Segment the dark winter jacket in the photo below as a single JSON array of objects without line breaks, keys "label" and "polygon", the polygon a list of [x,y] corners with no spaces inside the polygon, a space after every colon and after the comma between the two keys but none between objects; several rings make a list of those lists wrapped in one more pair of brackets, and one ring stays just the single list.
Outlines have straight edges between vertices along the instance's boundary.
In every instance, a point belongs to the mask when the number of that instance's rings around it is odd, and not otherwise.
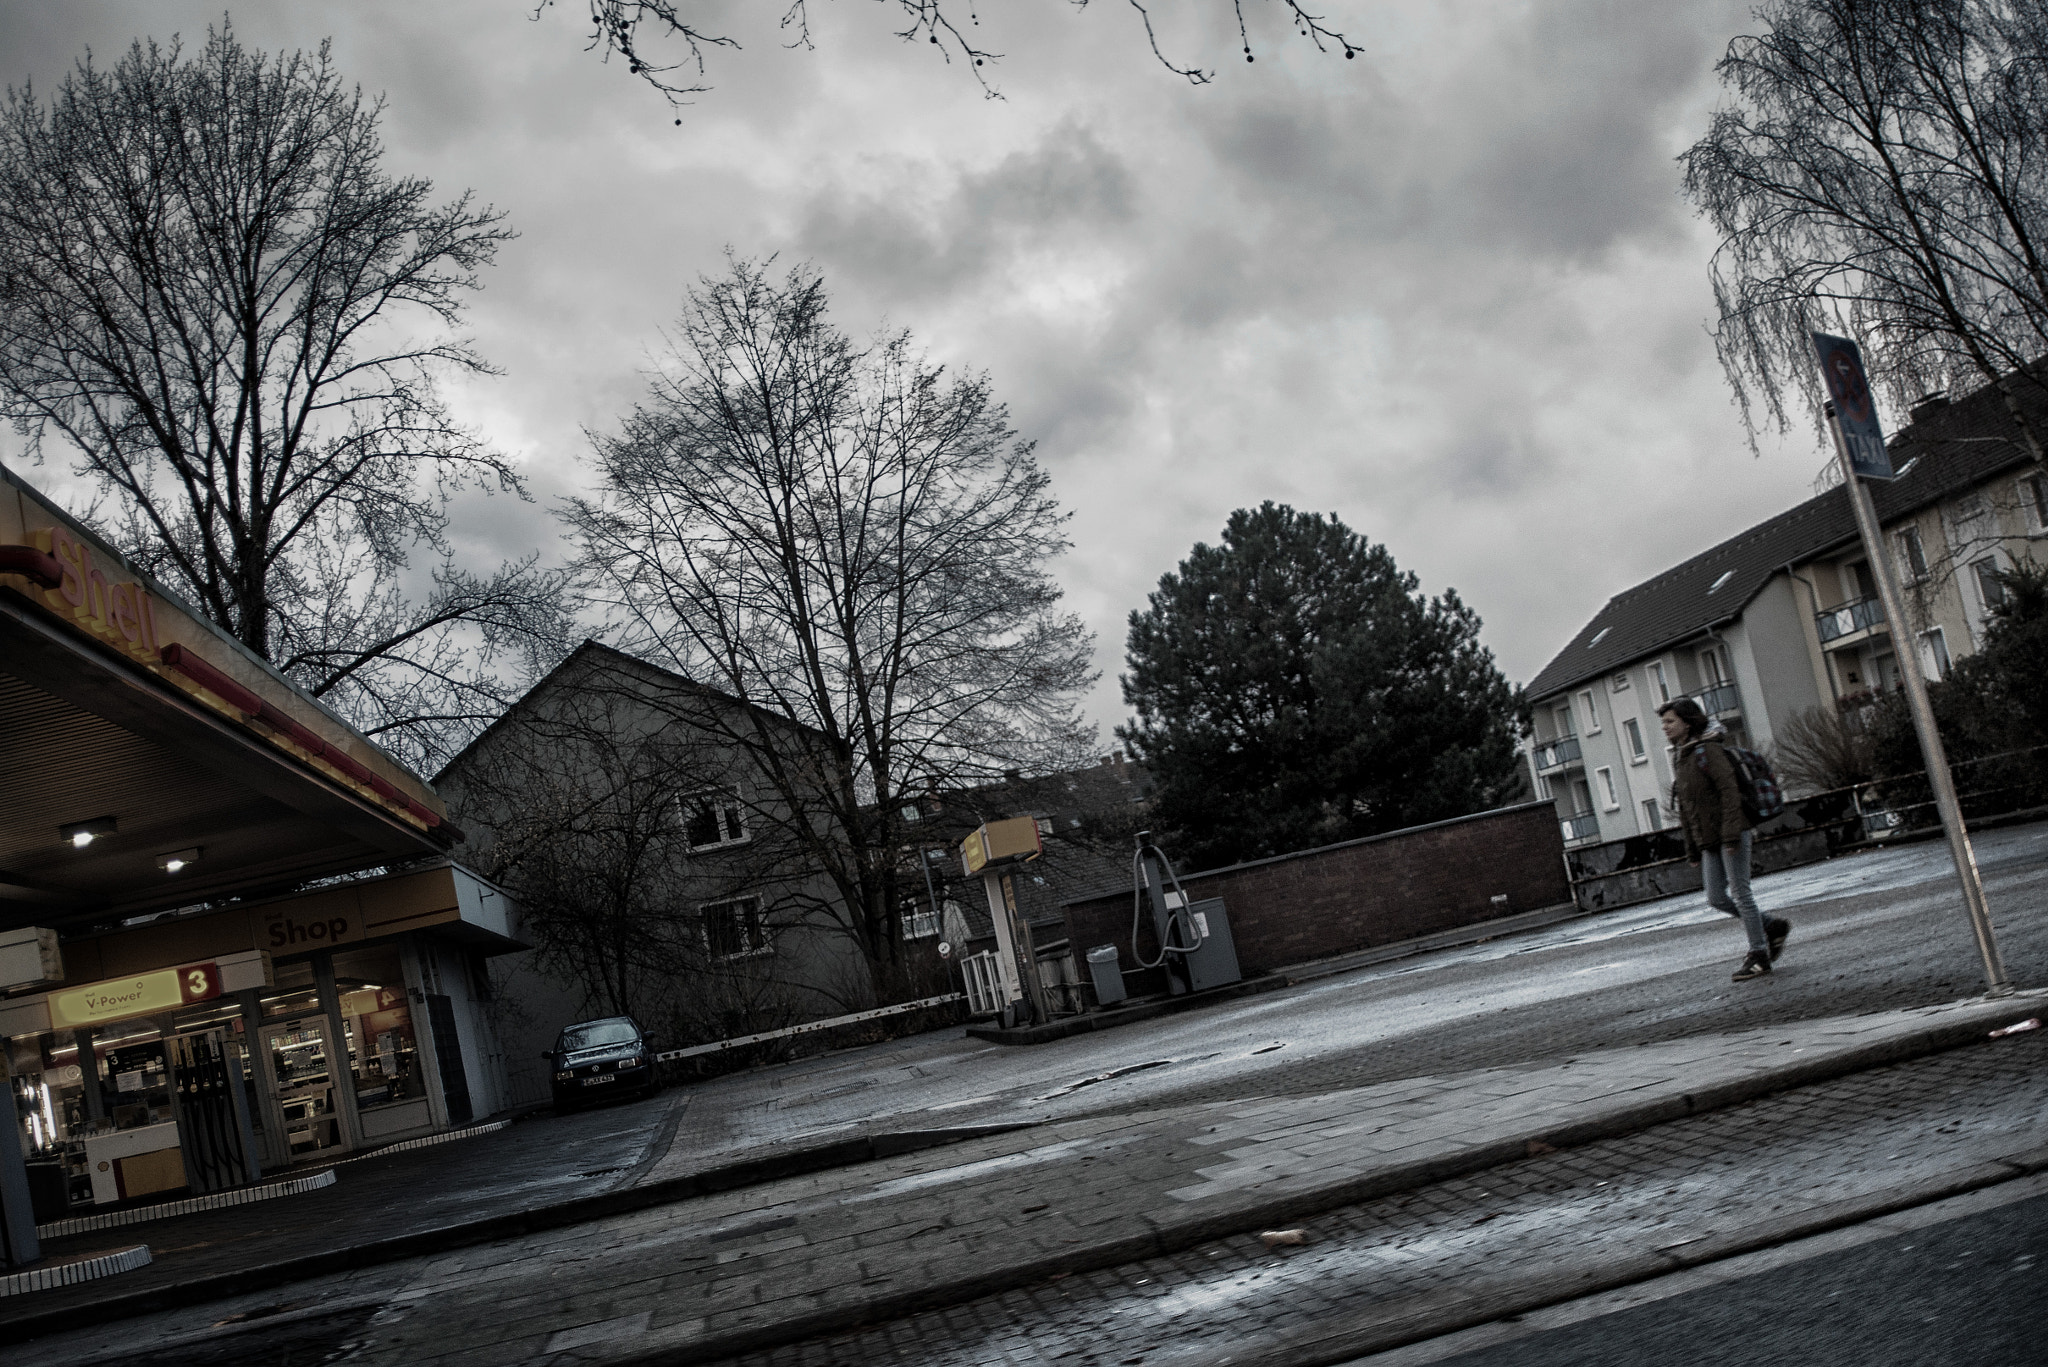
[{"label": "dark winter jacket", "polygon": [[1744,812],[1735,768],[1723,745],[1723,733],[1717,730],[1705,737],[1685,743],[1674,757],[1674,796],[1689,858],[1696,858],[1701,850],[1737,843],[1742,832],[1753,826]]}]

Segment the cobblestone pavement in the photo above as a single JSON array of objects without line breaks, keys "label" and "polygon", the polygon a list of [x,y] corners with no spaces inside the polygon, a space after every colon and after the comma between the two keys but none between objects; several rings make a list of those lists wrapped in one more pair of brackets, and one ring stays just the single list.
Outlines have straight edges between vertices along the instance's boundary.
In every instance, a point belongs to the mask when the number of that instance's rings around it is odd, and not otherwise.
[{"label": "cobblestone pavement", "polygon": [[[2036,1037],[1954,1052],[1913,1076],[1962,1081],[1932,1092],[1880,1081],[1840,1102],[1813,1088],[1786,1114],[1814,1116],[1772,1147],[1749,1133],[1665,1127],[1648,1146],[1603,1157],[1598,1145],[1487,1173],[1475,1182],[1424,1184],[1407,1206],[1384,1202],[1309,1221],[1317,1241],[1292,1260],[1236,1238],[1144,1264],[1143,1252],[1249,1227],[1277,1200],[1327,1212],[1348,1178],[1333,1165],[1366,1163],[1380,1150],[1396,1174],[1412,1170],[1411,1152],[1458,1157],[1485,1138],[1451,1103],[1527,1126],[1540,1120],[1522,1095],[1550,1087],[1554,1114],[1571,1119],[1625,1096],[1678,1057],[1668,1045],[1542,1070],[1492,1070],[1439,1082],[1445,1115],[1405,1083],[1363,1094],[1087,1119],[687,1202],[549,1233],[297,1284],[286,1290],[39,1341],[10,1360],[31,1367],[115,1357],[238,1316],[376,1305],[355,1360],[377,1364],[704,1360],[706,1346],[746,1335],[787,1336],[792,1325],[940,1295],[960,1300],[1014,1284],[1031,1288],[909,1326],[905,1361],[1003,1361],[986,1340],[923,1343],[933,1324],[952,1330],[1093,1294],[1101,1305],[1088,1337],[1030,1350],[1089,1352],[1123,1325],[1159,1335],[1145,1285],[1187,1287],[1163,1313],[1167,1324],[1227,1324],[1238,1337],[1260,1324],[1262,1283],[1299,1267],[1329,1305],[1341,1304],[1347,1277],[1377,1285],[1410,1268],[1402,1312],[1429,1321],[1484,1286],[1486,1272],[1549,1274],[1560,1230],[1602,1257],[1630,1246],[1598,1234],[1612,1220],[1633,1231],[1653,1204],[1675,1239],[1717,1237],[1731,1189],[1724,1153],[1779,1171],[1808,1171],[1789,1209],[1927,1176],[1930,1166],[1950,1174],[2027,1147],[2016,1137],[2041,1120],[2041,1091],[2003,1083]],[[1699,1075],[1751,1065],[1781,1036],[1786,1059],[1833,1033],[1878,1029],[1860,1020],[1688,1043],[1687,1066]],[[1904,1112],[1907,1136],[1965,1119],[1932,1153],[1894,1144],[1892,1165],[1869,1162],[1874,1122]],[[1139,1257],[1138,1270],[1043,1281],[1078,1258],[1091,1268]],[[1275,1361],[1303,1360],[1296,1344]],[[1382,1248],[1389,1227],[1405,1242]],[[1214,1268],[1206,1283],[1187,1269]]]},{"label": "cobblestone pavement", "polygon": [[1746,1230],[1787,1226],[1837,1207],[2048,1144],[2048,1041],[2038,1034],[1866,1073],[1330,1212],[1306,1222],[1307,1246],[1268,1248],[1252,1234],[1216,1241],[1180,1253],[1041,1283],[864,1330],[726,1360],[726,1367],[836,1367],[843,1363],[957,1367],[1054,1362],[1070,1367],[1331,1362],[1476,1318],[1492,1318],[1628,1277],[1677,1268],[1681,1252],[1693,1244],[1731,1245]]}]

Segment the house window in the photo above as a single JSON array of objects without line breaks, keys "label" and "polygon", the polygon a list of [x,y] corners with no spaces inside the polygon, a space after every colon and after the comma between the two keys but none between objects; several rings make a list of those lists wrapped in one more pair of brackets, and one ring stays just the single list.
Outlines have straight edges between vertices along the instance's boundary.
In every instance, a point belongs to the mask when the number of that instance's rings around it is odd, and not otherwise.
[{"label": "house window", "polygon": [[1598,734],[1601,728],[1594,695],[1591,690],[1582,690],[1579,696],[1584,711],[1588,734]]},{"label": "house window", "polygon": [[1648,759],[1641,725],[1635,717],[1623,720],[1623,726],[1630,753],[1631,763],[1643,763]]},{"label": "house window", "polygon": [[725,790],[695,794],[683,799],[686,841],[692,852],[741,843],[749,839],[744,811],[735,795]]},{"label": "house window", "polygon": [[1611,681],[1611,691],[1618,694],[1629,690],[1631,686],[1629,675],[1624,671],[1613,675]]},{"label": "house window", "polygon": [[1604,809],[1608,811],[1618,810],[1620,805],[1611,769],[1606,767],[1596,769],[1596,776],[1599,782]]},{"label": "house window", "polygon": [[1659,702],[1663,703],[1671,701],[1671,694],[1663,663],[1659,661],[1653,661],[1648,666],[1648,676],[1652,686],[1658,695]]},{"label": "house window", "polygon": [[1642,800],[1643,827],[1645,831],[1654,832],[1662,829],[1661,809],[1658,799],[1651,798]]},{"label": "house window", "polygon": [[1924,675],[1930,682],[1938,682],[1946,678],[1950,670],[1950,658],[1943,629],[1937,627],[1921,634],[1919,638],[1921,661]]},{"label": "house window", "polygon": [[1907,572],[1908,578],[1916,583],[1928,577],[1928,566],[1918,528],[1908,527],[1899,533],[1897,539],[1900,560]]},{"label": "house window", "polygon": [[909,940],[935,938],[940,934],[941,916],[938,910],[930,908],[913,908],[904,918],[904,939]]},{"label": "house window", "polygon": [[1555,732],[1554,739],[1563,739],[1575,735],[1575,730],[1569,706],[1558,706],[1553,712]]},{"label": "house window", "polygon": [[1973,540],[1985,535],[1988,508],[1982,492],[1972,492],[1964,495],[1956,501],[1952,515],[1952,523],[1957,532],[1966,540]]},{"label": "house window", "polygon": [[1703,687],[1710,688],[1725,681],[1719,650],[1711,647],[1698,653],[1698,660]]},{"label": "house window", "polygon": [[2019,484],[2020,500],[2026,516],[2028,528],[2031,532],[2048,532],[2048,478],[2036,475],[2021,480]]},{"label": "house window", "polygon": [[919,807],[914,803],[903,805],[900,809],[900,817],[906,823],[915,823],[923,819]]},{"label": "house window", "polygon": [[1987,610],[2004,604],[2006,600],[2006,591],[2002,575],[1994,557],[1987,556],[1972,563],[1971,567],[1976,580],[1980,600]]},{"label": "house window", "polygon": [[733,959],[768,953],[773,949],[758,898],[745,897],[703,905],[700,910],[705,945],[710,955],[717,959]]}]

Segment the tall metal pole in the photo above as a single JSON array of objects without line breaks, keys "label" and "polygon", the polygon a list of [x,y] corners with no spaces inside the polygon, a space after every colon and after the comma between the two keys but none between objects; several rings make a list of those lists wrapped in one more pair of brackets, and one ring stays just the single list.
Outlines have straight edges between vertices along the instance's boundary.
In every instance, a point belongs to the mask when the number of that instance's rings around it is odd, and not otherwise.
[{"label": "tall metal pole", "polygon": [[1826,405],[1826,417],[1868,561],[1873,570],[1914,725],[1985,974],[1988,998],[2004,997],[2015,991],[2001,959],[1974,854],[1960,809],[1946,753],[1938,731],[1894,570],[1868,488],[1854,470],[1833,404]]}]

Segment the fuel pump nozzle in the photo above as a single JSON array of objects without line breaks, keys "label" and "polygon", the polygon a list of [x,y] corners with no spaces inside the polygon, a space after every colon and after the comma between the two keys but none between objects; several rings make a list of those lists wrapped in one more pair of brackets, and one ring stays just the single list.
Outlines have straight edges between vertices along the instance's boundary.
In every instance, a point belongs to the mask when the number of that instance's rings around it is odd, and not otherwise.
[{"label": "fuel pump nozzle", "polygon": [[[1202,937],[1187,898],[1170,861],[1151,841],[1151,831],[1140,831],[1135,837],[1132,945],[1133,958],[1144,970],[1167,966],[1172,990],[1177,994],[1189,990],[1182,964],[1173,957],[1187,955],[1200,947]],[[1138,939],[1145,903],[1149,897],[1159,952],[1156,959],[1146,959]]]}]

